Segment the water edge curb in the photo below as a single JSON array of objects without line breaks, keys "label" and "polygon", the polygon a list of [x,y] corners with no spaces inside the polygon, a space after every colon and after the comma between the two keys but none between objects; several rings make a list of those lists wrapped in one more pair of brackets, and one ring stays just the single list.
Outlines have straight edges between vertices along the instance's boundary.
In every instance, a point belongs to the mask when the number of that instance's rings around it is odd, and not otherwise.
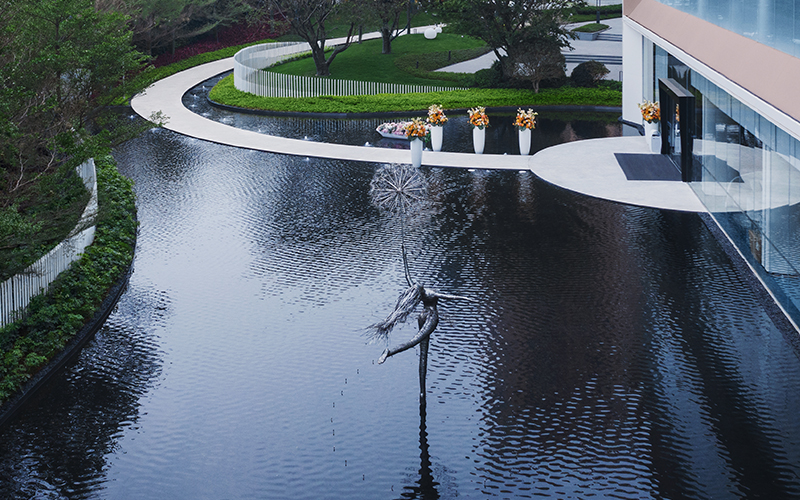
[{"label": "water edge curb", "polygon": [[88,341],[92,339],[103,325],[117,304],[122,294],[126,290],[130,276],[133,272],[133,263],[135,258],[136,242],[138,238],[138,228],[133,243],[133,256],[124,273],[110,289],[93,316],[67,343],[63,349],[57,354],[40,370],[34,375],[10,398],[0,406],[0,427],[4,426],[32,397],[71,361],[79,354]]}]

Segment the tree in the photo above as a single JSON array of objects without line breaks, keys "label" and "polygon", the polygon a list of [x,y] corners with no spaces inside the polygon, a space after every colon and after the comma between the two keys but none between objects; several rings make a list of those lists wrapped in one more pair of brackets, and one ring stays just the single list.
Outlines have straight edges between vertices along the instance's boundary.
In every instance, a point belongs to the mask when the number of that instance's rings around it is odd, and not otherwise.
[{"label": "tree", "polygon": [[2,193],[8,195],[62,162],[65,153],[76,144],[89,116],[103,104],[112,87],[116,86],[126,72],[135,69],[141,62],[140,54],[133,50],[126,18],[119,14],[96,11],[92,0],[17,0],[9,2],[0,51],[0,161],[0,173],[3,177]]},{"label": "tree", "polygon": [[[376,18],[382,38],[382,53],[387,54],[391,53],[391,42],[399,36],[403,31],[398,29],[401,14],[408,9],[408,0],[371,0],[368,5]],[[411,12],[409,10],[409,22]]]},{"label": "tree", "polygon": [[541,52],[543,44],[553,44],[560,48],[569,47],[569,39],[574,36],[565,26],[567,10],[582,2],[576,2],[569,0],[444,0],[444,11],[449,24],[456,32],[483,40],[493,49],[500,62],[505,76],[510,79],[517,71],[517,64],[523,59],[528,59],[531,54]]},{"label": "tree", "polygon": [[541,81],[549,79],[563,78],[565,74],[565,58],[559,45],[551,40],[540,39],[528,42],[521,51],[516,53],[516,58],[513,62],[512,73],[515,78],[531,82],[534,92],[538,94]]},{"label": "tree", "polygon": [[[289,23],[293,32],[309,43],[316,69],[317,76],[330,76],[330,66],[337,55],[349,47],[356,24],[359,4],[354,0],[269,0],[269,7],[272,13],[284,16]],[[338,15],[342,19],[346,19],[349,26],[344,43],[335,47],[327,57],[325,53],[327,40],[326,25],[333,17]]]},{"label": "tree", "polygon": [[251,9],[250,4],[245,0],[96,0],[98,9],[105,11],[122,12],[130,17],[135,43],[151,56],[169,47],[174,55],[177,44],[183,40],[191,39],[212,32],[218,34],[218,29],[245,20]]}]

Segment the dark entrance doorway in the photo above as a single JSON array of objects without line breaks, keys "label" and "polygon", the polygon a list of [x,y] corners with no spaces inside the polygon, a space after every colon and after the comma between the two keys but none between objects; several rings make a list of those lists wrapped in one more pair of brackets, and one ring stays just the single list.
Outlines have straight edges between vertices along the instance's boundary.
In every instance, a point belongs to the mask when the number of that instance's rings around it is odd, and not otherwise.
[{"label": "dark entrance doorway", "polygon": [[681,172],[681,181],[688,182],[694,180],[692,151],[693,147],[695,112],[695,96],[673,78],[660,78],[659,83],[659,98],[661,105],[661,114],[660,131],[662,139],[661,148],[661,153],[667,155],[677,165]]}]

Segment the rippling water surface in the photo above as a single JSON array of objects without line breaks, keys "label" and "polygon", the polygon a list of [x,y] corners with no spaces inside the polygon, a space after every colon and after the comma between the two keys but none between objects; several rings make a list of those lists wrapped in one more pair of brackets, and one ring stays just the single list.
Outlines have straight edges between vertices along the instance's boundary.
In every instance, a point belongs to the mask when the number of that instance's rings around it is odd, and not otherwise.
[{"label": "rippling water surface", "polygon": [[[116,151],[121,171],[136,181],[141,229],[130,286],[105,326],[72,365],[0,432],[0,498],[194,499],[605,498],[796,498],[800,496],[800,360],[697,216],[621,205],[575,195],[540,182],[531,173],[421,169],[429,187],[430,206],[407,219],[406,236],[412,277],[441,292],[471,297],[477,302],[443,301],[429,356],[426,404],[420,404],[416,353],[412,350],[375,364],[384,346],[366,344],[365,327],[387,316],[404,286],[399,217],[373,207],[367,190],[379,165],[280,156],[212,144],[156,129]],[[413,336],[415,320],[392,334],[392,345]]]}]

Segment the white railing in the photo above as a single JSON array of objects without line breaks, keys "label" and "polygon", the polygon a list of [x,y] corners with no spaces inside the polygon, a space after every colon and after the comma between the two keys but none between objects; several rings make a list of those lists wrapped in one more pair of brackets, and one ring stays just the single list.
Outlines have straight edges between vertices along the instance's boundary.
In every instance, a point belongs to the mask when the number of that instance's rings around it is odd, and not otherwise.
[{"label": "white railing", "polygon": [[50,284],[79,257],[85,249],[93,242],[95,232],[94,219],[98,209],[96,173],[94,162],[92,158],[76,168],[78,175],[82,178],[87,189],[91,191],[91,196],[78,223],[65,239],[43,257],[20,273],[0,284],[0,328],[22,317],[25,309],[33,297],[47,291]]},{"label": "white railing", "polygon": [[418,93],[463,90],[462,88],[420,85],[412,85],[332,79],[331,78],[307,77],[280,74],[264,70],[280,61],[297,54],[310,51],[310,46],[306,43],[295,42],[291,43],[275,44],[271,43],[252,46],[241,50],[234,57],[234,86],[239,90],[264,97],[314,97],[326,95],[340,96],[357,95],[372,95],[388,93]]}]

